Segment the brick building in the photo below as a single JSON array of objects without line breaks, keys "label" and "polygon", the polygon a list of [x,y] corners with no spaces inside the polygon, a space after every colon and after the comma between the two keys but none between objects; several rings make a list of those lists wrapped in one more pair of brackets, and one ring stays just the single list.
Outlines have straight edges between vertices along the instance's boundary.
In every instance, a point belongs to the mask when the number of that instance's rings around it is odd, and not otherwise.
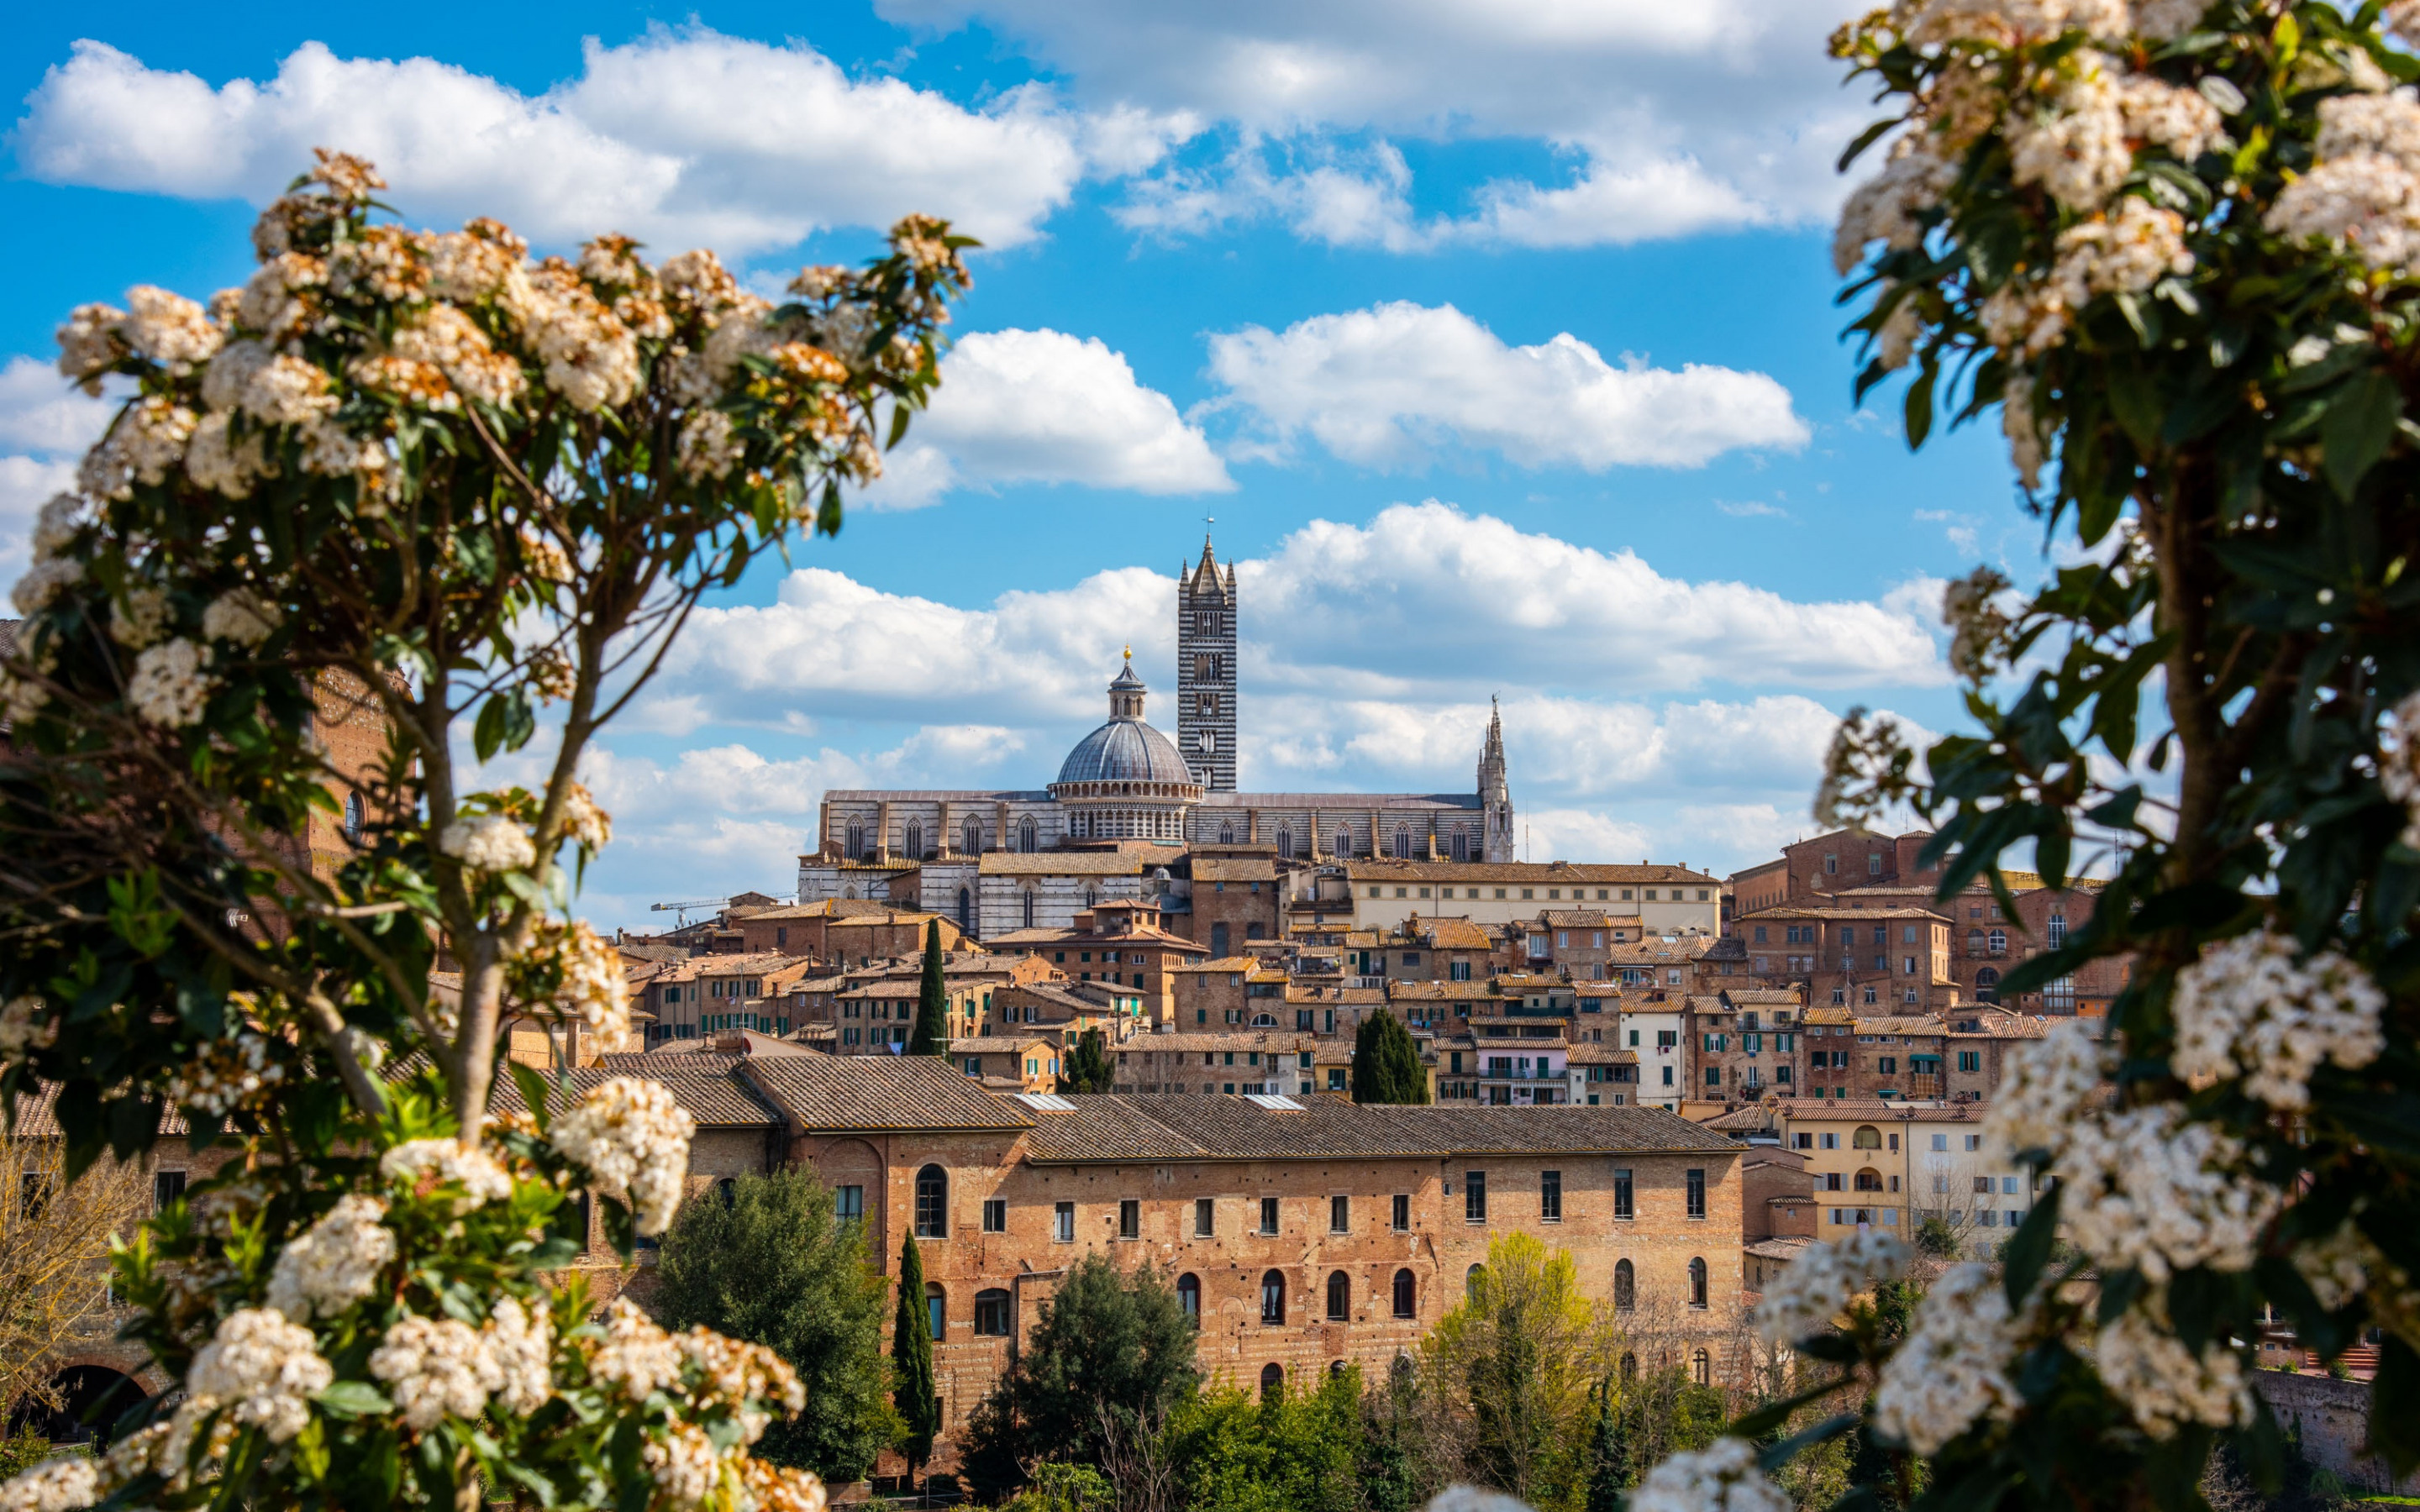
[{"label": "brick building", "polygon": [[1059,975],[1080,983],[1094,981],[1131,989],[1143,999],[1145,1019],[1154,1025],[1173,1022],[1172,969],[1210,956],[1208,949],[1164,928],[1162,912],[1149,903],[1106,900],[1077,914],[1071,927],[1013,930],[989,937],[994,950],[1046,960]]}]

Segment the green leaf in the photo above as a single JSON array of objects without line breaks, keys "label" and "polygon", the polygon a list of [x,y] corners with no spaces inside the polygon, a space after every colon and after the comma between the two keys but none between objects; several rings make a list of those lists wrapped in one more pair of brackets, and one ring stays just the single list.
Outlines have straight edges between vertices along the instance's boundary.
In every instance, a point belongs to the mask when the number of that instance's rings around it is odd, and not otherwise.
[{"label": "green leaf", "polygon": [[1864,151],[1894,127],[1901,123],[1898,117],[1887,117],[1871,123],[1854,138],[1838,160],[1835,171],[1844,173]]},{"label": "green leaf", "polygon": [[1850,1382],[1850,1378],[1844,1377],[1817,1386],[1792,1396],[1768,1403],[1736,1420],[1727,1431],[1732,1436],[1752,1439],[1761,1437],[1784,1426],[1792,1415],[1800,1409],[1832,1394]]},{"label": "green leaf", "polygon": [[349,1418],[383,1413],[394,1411],[395,1404],[370,1382],[355,1380],[337,1381],[317,1394],[313,1399],[334,1416]]},{"label": "green leaf", "polygon": [[517,1060],[507,1060],[508,1071],[540,1134],[546,1134],[551,1118],[547,1088],[543,1079],[535,1069]]},{"label": "green leaf", "polygon": [[2056,1232],[2059,1189],[2054,1185],[2038,1199],[2004,1252],[2004,1285],[2012,1313],[2022,1308],[2039,1283],[2051,1254]]},{"label": "green leaf", "polygon": [[2350,501],[2363,476],[2383,455],[2392,440],[2401,409],[2399,390],[2390,377],[2372,370],[2350,379],[2336,392],[2319,426],[2326,470],[2339,496]]},{"label": "green leaf", "polygon": [[1920,447],[1928,437],[1932,421],[1935,372],[1933,365],[1929,360],[1913,380],[1906,395],[1904,409],[1907,445],[1912,452]]},{"label": "green leaf", "polygon": [[[1854,1412],[1843,1412],[1827,1419],[1764,1449],[1760,1458],[1761,1467],[1768,1473],[1777,1471],[1806,1449],[1837,1437],[1856,1426],[1860,1419]],[[1744,1437],[1750,1436],[1735,1426],[1731,1431]]]}]

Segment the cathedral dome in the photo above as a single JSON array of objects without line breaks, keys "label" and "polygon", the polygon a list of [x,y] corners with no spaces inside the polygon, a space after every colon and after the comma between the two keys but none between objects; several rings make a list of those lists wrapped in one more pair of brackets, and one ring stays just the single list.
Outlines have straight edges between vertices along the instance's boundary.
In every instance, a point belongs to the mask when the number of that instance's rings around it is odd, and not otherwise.
[{"label": "cathedral dome", "polygon": [[1196,779],[1171,740],[1139,718],[1113,718],[1086,736],[1068,753],[1056,780],[1060,783],[1131,780],[1192,784]]}]

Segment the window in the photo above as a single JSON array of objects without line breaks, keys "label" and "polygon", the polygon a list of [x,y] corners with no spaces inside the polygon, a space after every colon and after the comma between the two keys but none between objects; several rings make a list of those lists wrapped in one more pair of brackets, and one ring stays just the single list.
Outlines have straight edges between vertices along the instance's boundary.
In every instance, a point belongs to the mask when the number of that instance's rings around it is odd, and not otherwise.
[{"label": "window", "polygon": [[1343,1271],[1331,1272],[1326,1281],[1326,1319],[1330,1321],[1341,1322],[1349,1320],[1351,1299],[1350,1279]]},{"label": "window", "polygon": [[1215,1231],[1214,1212],[1215,1209],[1213,1199],[1197,1199],[1194,1204],[1194,1233],[1196,1237],[1211,1237]]},{"label": "window", "polygon": [[863,1190],[862,1185],[841,1185],[835,1189],[834,1211],[836,1219],[845,1222],[861,1222],[863,1217]]},{"label": "window", "polygon": [[1697,1384],[1703,1386],[1711,1384],[1711,1359],[1709,1351],[1701,1348],[1695,1351],[1692,1358],[1692,1378]]},{"label": "window", "polygon": [[1706,1263],[1702,1258],[1693,1257],[1689,1263],[1688,1272],[1690,1294],[1690,1306],[1698,1310],[1709,1307],[1708,1292],[1709,1273]]},{"label": "window", "polygon": [[1636,1305],[1636,1278],[1634,1266],[1628,1258],[1617,1261],[1614,1275],[1614,1305],[1617,1311],[1626,1312],[1634,1310]]},{"label": "window", "polygon": [[1120,1202],[1119,1216],[1119,1237],[1123,1240],[1135,1240],[1140,1238],[1140,1203],[1138,1199],[1124,1199]]},{"label": "window", "polygon": [[1342,1196],[1333,1196],[1330,1200],[1330,1233],[1342,1234],[1350,1231],[1349,1213],[1349,1197]]},{"label": "window", "polygon": [[1686,1214],[1689,1219],[1701,1220],[1707,1217],[1705,1171],[1701,1168],[1691,1168],[1686,1171]]},{"label": "window", "polygon": [[153,1187],[154,1211],[158,1211],[181,1199],[186,1185],[188,1173],[181,1170],[162,1170],[155,1173]]},{"label": "window", "polygon": [[1399,1269],[1394,1275],[1392,1283],[1392,1313],[1396,1319],[1411,1319],[1417,1315],[1416,1279],[1410,1269]]},{"label": "window", "polygon": [[361,840],[365,821],[365,813],[363,799],[358,792],[348,793],[344,808],[344,830],[347,840],[357,842]]},{"label": "window", "polygon": [[1398,1232],[1408,1232],[1411,1227],[1410,1196],[1398,1194],[1392,1197],[1392,1228]]},{"label": "window", "polygon": [[1633,1173],[1629,1168],[1620,1168],[1613,1171],[1613,1191],[1614,1217],[1618,1219],[1631,1219],[1635,1217]]},{"label": "window", "polygon": [[1931,1136],[1931,1149],[1937,1152],[1945,1152],[1948,1149],[1947,1135],[1941,1134],[1935,1134]]},{"label": "window", "polygon": [[1957,1055],[1957,1070],[1962,1072],[1979,1072],[1980,1053],[1977,1051],[1959,1051]]},{"label": "window", "polygon": [[1484,1224],[1487,1218],[1485,1175],[1484,1171],[1470,1171],[1466,1173],[1466,1221],[1472,1224]]},{"label": "window", "polygon": [[1261,1290],[1263,1323],[1271,1325],[1281,1324],[1285,1322],[1286,1285],[1284,1277],[1280,1272],[1271,1269],[1263,1276]]},{"label": "window", "polygon": [[1260,1378],[1260,1390],[1264,1400],[1282,1390],[1284,1377],[1282,1367],[1274,1362],[1264,1365]]},{"label": "window", "polygon": [[928,1283],[925,1288],[928,1324],[931,1336],[937,1342],[945,1339],[946,1311],[946,1292],[940,1285]]},{"label": "window", "polygon": [[1559,1222],[1561,1218],[1561,1190],[1559,1170],[1549,1170],[1541,1173],[1541,1220],[1546,1222]]},{"label": "window", "polygon": [[1060,1201],[1054,1207],[1054,1240],[1059,1242],[1072,1242],[1076,1236],[1076,1204],[1071,1201]]},{"label": "window", "polygon": [[1261,1221],[1260,1233],[1265,1236],[1273,1236],[1279,1234],[1279,1199],[1273,1196],[1261,1198],[1260,1209]]},{"label": "window", "polygon": [[979,1336],[1007,1336],[1010,1333],[1010,1294],[1003,1288],[987,1288],[977,1293],[974,1304],[973,1332]]},{"label": "window", "polygon": [[1882,1148],[1882,1140],[1879,1131],[1871,1126],[1861,1126],[1854,1131],[1852,1142],[1853,1148],[1862,1149],[1875,1149]]},{"label": "window", "polygon": [[1193,1273],[1187,1273],[1179,1277],[1176,1289],[1181,1310],[1197,1332],[1201,1325],[1202,1303],[1202,1288],[1199,1277]]},{"label": "window", "polygon": [[946,1238],[948,1233],[947,1204],[947,1178],[939,1165],[927,1165],[919,1171],[915,1180],[915,1199],[914,1220],[916,1236],[922,1238]]}]

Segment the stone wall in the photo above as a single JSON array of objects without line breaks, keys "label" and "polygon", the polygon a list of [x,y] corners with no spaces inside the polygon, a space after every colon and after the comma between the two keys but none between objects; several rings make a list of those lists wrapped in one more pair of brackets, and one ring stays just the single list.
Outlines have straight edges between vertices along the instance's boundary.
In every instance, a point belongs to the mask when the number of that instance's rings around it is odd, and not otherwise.
[{"label": "stone wall", "polygon": [[2366,1453],[2372,1390],[2368,1381],[2340,1381],[2319,1374],[2293,1374],[2264,1370],[2255,1373],[2256,1386],[2287,1431],[2299,1433],[2303,1456],[2313,1467],[2332,1472],[2352,1489],[2420,1495],[2420,1473],[2395,1481],[2383,1459]]}]

